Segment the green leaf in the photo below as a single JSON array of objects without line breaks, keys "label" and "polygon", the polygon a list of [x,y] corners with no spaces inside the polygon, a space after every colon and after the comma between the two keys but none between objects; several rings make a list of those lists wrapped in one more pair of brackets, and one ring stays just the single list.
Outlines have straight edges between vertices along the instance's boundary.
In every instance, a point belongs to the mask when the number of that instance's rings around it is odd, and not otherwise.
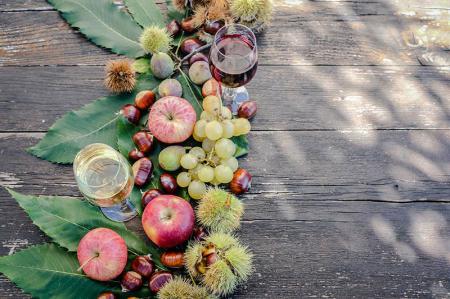
[{"label": "green leaf", "polygon": [[150,59],[146,57],[142,58],[140,58],[135,60],[133,64],[133,68],[134,68],[136,72],[141,73],[146,73],[150,72]]},{"label": "green leaf", "polygon": [[185,18],[185,16],[186,12],[181,12],[177,10],[173,4],[173,1],[171,0],[166,0],[166,4],[168,11],[167,10],[167,15],[170,21],[174,19],[178,21],[180,21]]},{"label": "green leaf", "polygon": [[128,159],[128,154],[135,146],[132,140],[133,135],[140,130],[140,127],[135,125],[131,123],[126,119],[122,116],[119,116],[117,123],[117,147],[119,152]]},{"label": "green leaf", "polygon": [[147,27],[151,25],[157,25],[161,27],[165,27],[164,18],[160,10],[153,0],[124,0],[125,5],[131,13],[136,22],[140,24],[143,27]]},{"label": "green leaf", "polygon": [[237,158],[242,156],[248,153],[249,151],[249,145],[248,140],[246,135],[239,135],[241,136],[236,136],[231,138],[231,140],[235,143],[236,147],[236,151],[234,156]]},{"label": "green leaf", "polygon": [[4,256],[0,258],[0,271],[18,286],[26,292],[37,298],[50,298],[54,299],[58,298],[95,298],[102,292],[109,290],[120,292],[118,283],[103,283],[92,280],[77,270],[79,264],[76,255],[68,252],[54,244],[45,244],[32,247],[22,250],[11,256]]},{"label": "green leaf", "polygon": [[71,111],[55,122],[41,141],[36,145],[28,149],[30,153],[38,157],[52,162],[61,163],[72,163],[75,156],[82,148],[89,144],[98,142],[107,144],[116,148],[116,122],[119,117],[118,112],[123,105],[133,102],[137,92],[146,89],[152,89],[158,82],[150,74],[140,75],[139,83],[135,92],[129,94],[104,97],[84,106],[79,110],[75,111]]},{"label": "green leaf", "polygon": [[181,75],[177,78],[181,85],[182,85],[183,93],[183,97],[191,103],[197,114],[197,119],[199,119],[200,115],[203,110],[202,105],[200,101],[202,99],[201,95],[201,91],[199,91],[199,87],[190,81],[186,74],[182,71],[181,70]]},{"label": "green leaf", "polygon": [[124,238],[130,252],[136,255],[146,254],[150,253],[159,266],[159,250],[152,245],[149,245],[133,233],[127,229],[123,223],[114,222],[103,216],[99,208],[95,207],[87,202],[73,198],[67,197],[39,196],[26,195],[7,189],[11,195],[27,213],[33,222],[37,226],[56,243],[70,251],[76,251],[80,240],[86,233],[95,228],[103,227],[112,229]]},{"label": "green leaf", "polygon": [[116,53],[125,55],[133,58],[143,56],[144,52],[138,41],[143,29],[134,22],[130,15],[125,12],[120,10],[111,0],[48,0],[48,2],[54,6],[54,8],[61,12],[66,21],[73,27],[77,28],[89,39],[98,45],[107,48]]}]

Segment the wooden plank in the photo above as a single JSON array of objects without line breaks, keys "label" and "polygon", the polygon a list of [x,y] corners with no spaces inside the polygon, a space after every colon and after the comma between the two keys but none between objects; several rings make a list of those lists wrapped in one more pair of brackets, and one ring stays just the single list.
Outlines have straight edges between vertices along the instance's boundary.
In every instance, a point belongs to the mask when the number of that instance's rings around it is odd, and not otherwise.
[{"label": "wooden plank", "polygon": [[[255,271],[246,286],[240,289],[232,298],[262,298],[263,294],[269,298],[298,298],[315,297],[346,298],[401,298],[430,297],[445,298],[450,288],[450,281],[448,277],[448,246],[450,206],[436,203],[419,203],[414,205],[379,203],[348,203],[329,202],[301,204],[297,212],[301,218],[296,221],[272,220],[262,220],[244,221],[238,237],[249,246],[255,255]],[[0,213],[4,224],[0,229],[0,235],[3,242],[0,248],[0,254],[4,255],[47,240],[31,222],[17,204],[2,196]],[[19,290],[3,277],[0,281],[0,297],[22,297]],[[279,195],[277,200],[284,199],[285,195]]]},{"label": "wooden plank", "polygon": [[[241,167],[248,169],[253,176],[252,190],[246,195],[249,207],[246,215],[247,219],[297,219],[298,215],[289,211],[297,211],[301,202],[330,201],[375,201],[398,202],[450,202],[450,188],[448,181],[450,170],[450,130],[426,130],[424,131],[363,131],[341,132],[326,131],[288,132],[253,132],[250,136],[250,155],[240,160]],[[2,134],[0,140],[2,161],[9,161],[0,166],[0,185],[16,188],[20,191],[36,194],[44,194],[51,193],[56,195],[79,196],[70,165],[60,166],[36,158],[26,153],[24,149],[38,142],[36,134]],[[274,204],[271,208],[266,208],[268,203]]]},{"label": "wooden plank", "polygon": [[[398,17],[386,16],[375,17],[363,16],[357,21],[324,20],[320,21],[298,21],[293,15],[286,18],[275,19],[272,25],[259,39],[260,50],[259,63],[264,64],[327,65],[387,65],[397,64],[419,65],[416,55],[417,49],[408,47],[402,40],[402,30]],[[92,44],[65,23],[55,11],[41,11],[37,12],[0,13],[0,45],[1,53],[0,64],[5,65],[44,65],[105,64],[105,60],[112,57],[107,50],[102,50]]]},{"label": "wooden plank", "polygon": [[[450,67],[351,67],[267,66],[260,66],[255,78],[248,86],[250,94],[258,103],[259,107],[257,116],[253,121],[253,130],[291,130],[378,129],[401,128],[449,128]],[[3,67],[0,71],[0,89],[2,93],[0,100],[0,131],[46,131],[53,122],[71,109],[77,109],[94,99],[109,94],[102,86],[103,66],[81,67]],[[33,108],[33,113],[29,114],[30,104]]]}]

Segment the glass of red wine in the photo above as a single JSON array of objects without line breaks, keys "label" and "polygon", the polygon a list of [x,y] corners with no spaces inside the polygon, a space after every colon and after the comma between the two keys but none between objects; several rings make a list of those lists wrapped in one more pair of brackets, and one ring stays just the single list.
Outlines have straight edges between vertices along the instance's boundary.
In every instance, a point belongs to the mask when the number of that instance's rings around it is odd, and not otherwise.
[{"label": "glass of red wine", "polygon": [[224,106],[229,106],[235,115],[239,106],[242,102],[249,100],[249,95],[244,85],[248,83],[254,76],[256,72],[258,59],[256,37],[250,28],[240,24],[231,24],[222,27],[216,34],[210,50],[210,67],[212,75],[216,80],[222,84],[222,99]]}]

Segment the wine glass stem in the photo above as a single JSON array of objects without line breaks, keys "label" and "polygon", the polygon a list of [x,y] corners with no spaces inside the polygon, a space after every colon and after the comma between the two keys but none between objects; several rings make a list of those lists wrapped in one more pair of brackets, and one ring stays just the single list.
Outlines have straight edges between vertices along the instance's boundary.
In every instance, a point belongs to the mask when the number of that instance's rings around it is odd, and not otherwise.
[{"label": "wine glass stem", "polygon": [[223,86],[222,89],[222,104],[227,107],[231,110],[234,98],[235,98],[236,92],[235,88],[231,88]]}]

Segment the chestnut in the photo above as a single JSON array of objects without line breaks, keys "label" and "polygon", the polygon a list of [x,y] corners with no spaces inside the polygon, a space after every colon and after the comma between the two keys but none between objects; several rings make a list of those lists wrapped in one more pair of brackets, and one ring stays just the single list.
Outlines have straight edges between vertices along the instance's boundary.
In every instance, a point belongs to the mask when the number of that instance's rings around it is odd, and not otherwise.
[{"label": "chestnut", "polygon": [[166,28],[168,33],[172,36],[175,36],[180,32],[181,28],[180,23],[176,20],[172,20],[171,22],[167,24]]},{"label": "chestnut", "polygon": [[200,52],[195,54],[189,59],[189,64],[191,65],[196,62],[199,61],[204,61],[208,63],[209,63],[209,61],[208,57],[204,54]]},{"label": "chestnut", "polygon": [[131,267],[133,270],[139,274],[144,277],[150,277],[153,272],[155,267],[153,262],[149,256],[137,256],[132,262]]},{"label": "chestnut", "polygon": [[114,293],[110,292],[104,292],[100,294],[99,294],[97,298],[98,299],[116,299],[117,297]]},{"label": "chestnut", "polygon": [[184,265],[184,254],[183,252],[171,251],[167,251],[162,254],[160,258],[162,264],[170,268],[182,268]]},{"label": "chestnut", "polygon": [[206,230],[205,231],[204,227],[194,227],[193,234],[193,236],[194,240],[199,241],[201,241],[205,239],[207,235]]},{"label": "chestnut", "polygon": [[160,181],[161,185],[165,192],[172,194],[176,192],[177,190],[177,185],[176,180],[172,175],[168,173],[161,174]]},{"label": "chestnut", "polygon": [[123,291],[133,291],[137,290],[142,286],[143,282],[142,277],[139,273],[132,271],[127,271],[122,278],[121,283],[121,284]]},{"label": "chestnut", "polygon": [[140,151],[136,149],[132,149],[129,153],[128,156],[129,160],[134,161],[136,161],[146,156],[145,155],[145,154]]},{"label": "chestnut", "polygon": [[143,152],[145,154],[149,153],[152,149],[154,144],[154,137],[149,132],[143,131],[139,131],[133,135],[132,139],[136,146],[138,147],[139,151]]},{"label": "chestnut", "polygon": [[238,195],[248,191],[251,187],[252,176],[250,174],[247,170],[240,168],[238,169],[237,169],[233,176],[233,178],[230,183],[230,189],[234,194]]},{"label": "chestnut", "polygon": [[139,109],[135,106],[130,104],[125,104],[121,109],[120,113],[130,122],[134,124],[137,124],[139,121],[141,117],[141,113]]},{"label": "chestnut", "polygon": [[162,193],[160,190],[156,189],[151,189],[143,193],[143,194],[141,199],[143,208],[145,208],[150,201],[159,196],[163,194]]},{"label": "chestnut", "polygon": [[135,98],[135,106],[139,109],[144,111],[149,109],[152,104],[154,103],[155,99],[155,93],[151,90],[145,90],[138,93]]},{"label": "chestnut", "polygon": [[246,101],[241,104],[238,109],[238,116],[243,118],[250,119],[254,117],[257,111],[257,106],[256,101],[248,100],[250,101]]},{"label": "chestnut", "polygon": [[205,44],[197,38],[188,38],[184,40],[183,41],[180,46],[180,50],[185,54],[189,54],[195,50],[203,46]]},{"label": "chestnut", "polygon": [[193,18],[191,17],[190,17],[183,19],[181,22],[181,27],[185,32],[190,33],[194,32],[196,29],[196,27],[194,25]]},{"label": "chestnut", "polygon": [[158,271],[153,274],[150,278],[149,283],[148,281],[148,286],[152,292],[156,293],[168,282],[173,279],[173,275],[170,272],[166,271]]},{"label": "chestnut", "polygon": [[134,182],[136,186],[141,187],[145,185],[150,179],[152,175],[153,169],[153,165],[151,160],[145,157],[138,160],[133,164],[132,168],[134,176]]},{"label": "chestnut", "polygon": [[214,21],[210,21],[206,22],[203,28],[205,32],[206,32],[212,35],[215,35],[219,29],[223,27],[225,24],[223,20],[218,20]]},{"label": "chestnut", "polygon": [[213,252],[215,253],[210,254],[205,257],[205,263],[207,267],[209,267],[213,264],[218,260],[218,256],[217,253]]}]

